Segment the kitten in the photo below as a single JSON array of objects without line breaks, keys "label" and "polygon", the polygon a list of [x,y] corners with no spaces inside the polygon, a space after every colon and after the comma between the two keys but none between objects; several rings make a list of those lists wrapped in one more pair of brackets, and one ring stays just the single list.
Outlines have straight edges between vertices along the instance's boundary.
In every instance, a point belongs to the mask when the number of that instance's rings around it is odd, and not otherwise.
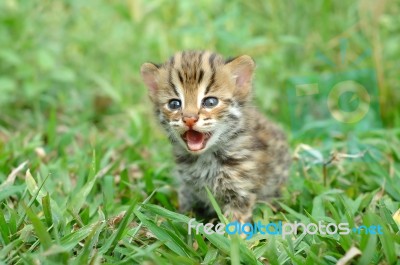
[{"label": "kitten", "polygon": [[258,200],[264,201],[279,195],[279,189],[288,177],[290,158],[287,141],[283,132],[279,127],[262,116],[251,104],[251,82],[255,64],[251,57],[245,55],[226,60],[216,53],[195,51],[185,51],[177,53],[163,64],[144,63],[141,68],[142,77],[149,90],[149,96],[154,105],[157,117],[167,133],[172,144],[177,166],[177,173],[182,181],[179,196],[181,213],[193,210],[204,217],[215,214],[207,196],[205,188],[207,186],[215,197],[225,215],[245,223],[251,217],[254,204]]}]

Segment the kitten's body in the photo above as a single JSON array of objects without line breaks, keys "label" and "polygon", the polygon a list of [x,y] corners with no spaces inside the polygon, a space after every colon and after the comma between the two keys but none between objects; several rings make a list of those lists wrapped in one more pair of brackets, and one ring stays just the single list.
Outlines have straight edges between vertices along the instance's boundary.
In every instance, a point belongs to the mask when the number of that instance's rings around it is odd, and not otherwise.
[{"label": "kitten's body", "polygon": [[250,103],[251,80],[255,62],[246,55],[225,62],[218,54],[192,51],[175,54],[171,59],[162,65],[146,64],[142,66],[142,76],[150,91],[150,96],[154,104],[157,115],[161,123],[166,130],[172,143],[177,165],[177,172],[182,182],[180,190],[180,211],[194,210],[204,215],[212,215],[213,211],[206,194],[205,187],[209,188],[221,206],[225,214],[241,221],[246,221],[250,216],[256,200],[267,200],[278,195],[280,186],[287,179],[290,160],[287,143],[283,131],[273,123],[264,118]]}]

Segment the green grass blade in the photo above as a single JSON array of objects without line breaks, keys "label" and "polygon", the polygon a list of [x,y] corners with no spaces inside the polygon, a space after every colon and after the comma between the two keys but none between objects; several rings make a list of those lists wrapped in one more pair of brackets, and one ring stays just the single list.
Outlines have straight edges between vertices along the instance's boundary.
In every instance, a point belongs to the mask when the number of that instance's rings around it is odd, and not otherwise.
[{"label": "green grass blade", "polygon": [[208,197],[215,211],[216,212],[219,219],[222,223],[227,224],[228,222],[227,218],[223,215],[221,210],[217,202],[211,192],[208,188],[209,187],[205,187]]},{"label": "green grass blade", "polygon": [[99,222],[92,227],[92,231],[90,233],[85,239],[84,247],[83,248],[73,264],[79,265],[82,264],[89,264],[90,262],[89,260],[91,252],[92,252],[94,247],[95,247],[98,236],[105,225],[105,223],[103,222]]},{"label": "green grass blade", "polygon": [[238,235],[235,235],[231,237],[231,247],[230,251],[231,263],[233,265],[240,265],[240,257],[239,240]]},{"label": "green grass blade", "polygon": [[4,215],[4,213],[0,207],[0,234],[5,244],[6,245],[10,243],[10,231],[9,226],[6,221]]},{"label": "green grass blade", "polygon": [[89,236],[96,224],[92,224],[83,227],[67,235],[60,240],[60,245],[62,245],[65,249],[70,250],[74,248],[77,245],[83,240]]},{"label": "green grass blade", "polygon": [[173,237],[167,232],[152,221],[148,219],[145,215],[138,211],[135,211],[135,214],[144,225],[145,226],[160,240],[170,249],[178,255],[184,256],[188,256],[188,254],[182,246],[182,242],[177,242],[178,239]]},{"label": "green grass blade", "polygon": [[42,205],[45,218],[46,222],[48,227],[51,227],[53,224],[53,220],[52,213],[50,205],[50,196],[48,192],[42,199]]},{"label": "green grass blade", "polygon": [[23,185],[17,185],[13,186],[10,186],[5,189],[0,190],[0,202],[8,198],[13,195],[17,194],[21,194],[25,188],[27,186]]},{"label": "green grass blade", "polygon": [[[49,176],[49,173],[43,181],[41,185],[35,191],[35,192],[32,197],[28,203],[29,204],[24,207],[29,208],[31,207],[31,206],[35,201],[36,200],[39,193],[42,189]],[[23,223],[26,216],[26,212],[24,212],[18,221],[17,226],[18,229],[22,224]]]},{"label": "green grass blade", "polygon": [[119,225],[117,230],[115,236],[111,242],[111,245],[107,252],[108,253],[112,252],[115,248],[118,242],[121,238],[128,224],[135,207],[137,205],[137,201],[135,200],[134,200],[127,211],[126,212],[120,224]]},{"label": "green grass blade", "polygon": [[52,240],[50,235],[43,224],[37,216],[31,209],[25,206],[25,211],[33,226],[36,233],[36,235],[39,239],[44,249],[46,250],[50,248],[52,244]]}]

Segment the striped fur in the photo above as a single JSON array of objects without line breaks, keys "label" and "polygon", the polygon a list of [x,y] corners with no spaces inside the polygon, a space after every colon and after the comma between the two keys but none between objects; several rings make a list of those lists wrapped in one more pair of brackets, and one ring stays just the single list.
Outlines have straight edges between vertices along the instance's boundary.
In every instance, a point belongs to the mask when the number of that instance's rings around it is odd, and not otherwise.
[{"label": "striped fur", "polygon": [[[180,191],[180,209],[184,212],[193,210],[204,216],[212,215],[213,211],[207,198],[204,187],[209,187],[227,216],[232,215],[234,219],[245,221],[249,219],[255,202],[259,200],[268,200],[279,195],[280,186],[287,180],[290,161],[290,157],[285,136],[281,129],[261,115],[251,104],[251,80],[255,65],[253,60],[246,54],[226,61],[217,53],[193,51],[184,51],[176,54],[166,62],[160,65],[145,63],[141,69],[143,79],[149,89],[149,94],[155,108],[156,115],[167,133],[172,143],[177,166],[176,171],[182,183]],[[188,129],[182,119],[194,115],[199,118],[192,129],[210,136],[204,149],[195,152],[189,150],[182,136]],[[203,107],[202,102],[205,97],[216,97],[220,102],[213,108]],[[167,103],[172,99],[179,99],[182,103],[181,109],[170,110]]]}]

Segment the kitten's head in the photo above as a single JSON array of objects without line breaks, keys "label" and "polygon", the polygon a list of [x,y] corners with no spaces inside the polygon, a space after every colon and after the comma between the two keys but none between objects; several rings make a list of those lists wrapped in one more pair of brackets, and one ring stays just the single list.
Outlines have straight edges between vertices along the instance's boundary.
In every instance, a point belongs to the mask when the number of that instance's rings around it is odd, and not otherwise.
[{"label": "kitten's head", "polygon": [[224,141],[224,137],[230,134],[237,128],[241,120],[243,106],[249,101],[252,75],[255,65],[251,57],[244,55],[226,61],[218,54],[207,52],[191,51],[187,52],[180,52],[171,57],[169,61],[159,65],[151,63],[142,64],[141,71],[142,78],[149,90],[150,98],[154,104],[159,120],[168,133],[172,142],[177,142],[189,152],[193,154],[199,154]]}]

